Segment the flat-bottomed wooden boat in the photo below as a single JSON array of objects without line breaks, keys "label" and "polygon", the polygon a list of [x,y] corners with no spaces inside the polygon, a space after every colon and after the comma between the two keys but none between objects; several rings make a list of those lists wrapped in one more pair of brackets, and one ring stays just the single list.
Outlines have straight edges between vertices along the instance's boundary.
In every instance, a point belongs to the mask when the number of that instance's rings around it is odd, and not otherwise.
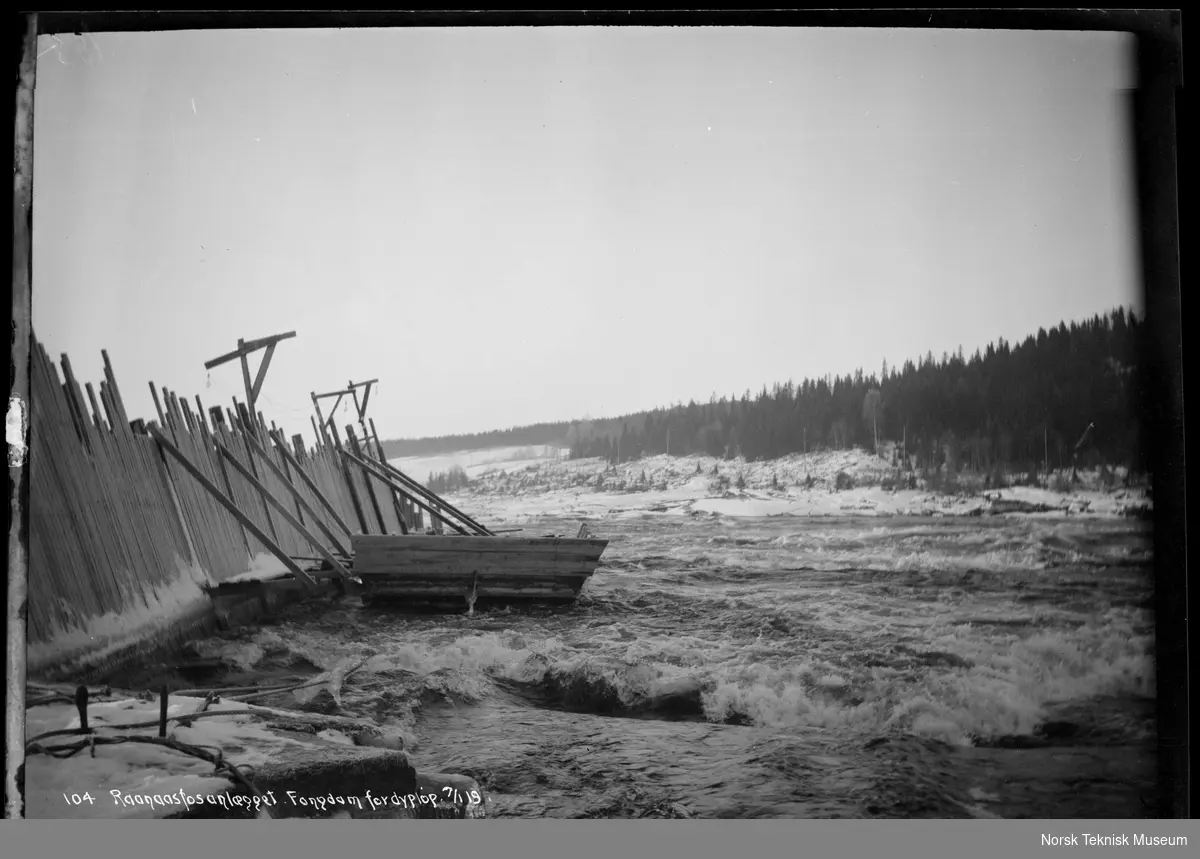
[{"label": "flat-bottomed wooden boat", "polygon": [[573,602],[596,569],[609,541],[595,538],[480,536],[412,535],[352,535],[353,574],[361,579],[364,598],[443,603],[464,601],[472,610],[477,600],[485,603],[530,601],[554,603]]}]

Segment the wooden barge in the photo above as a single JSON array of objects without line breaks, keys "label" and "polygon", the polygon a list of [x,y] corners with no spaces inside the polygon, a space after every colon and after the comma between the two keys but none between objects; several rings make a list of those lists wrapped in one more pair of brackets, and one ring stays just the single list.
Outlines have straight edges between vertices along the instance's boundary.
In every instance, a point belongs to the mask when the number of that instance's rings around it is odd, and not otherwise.
[{"label": "wooden barge", "polygon": [[575,601],[588,578],[594,573],[609,541],[591,538],[427,535],[354,535],[350,538],[353,551],[352,569],[365,598],[440,603],[464,602],[472,609],[478,599],[486,604],[519,601],[559,603]]}]

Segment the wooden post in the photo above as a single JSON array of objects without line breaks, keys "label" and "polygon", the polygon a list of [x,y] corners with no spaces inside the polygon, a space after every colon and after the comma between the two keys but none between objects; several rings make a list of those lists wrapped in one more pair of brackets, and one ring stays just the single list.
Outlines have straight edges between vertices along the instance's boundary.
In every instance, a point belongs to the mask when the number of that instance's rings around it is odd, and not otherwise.
[{"label": "wooden post", "polygon": [[[350,557],[350,551],[325,524],[320,516],[308,503],[299,492],[292,481],[278,465],[272,461],[268,453],[258,442],[253,442],[254,450],[267,466],[293,495],[298,507],[307,510],[317,528],[320,529],[333,546],[345,556]],[[285,468],[288,462],[285,457]]]},{"label": "wooden post", "polygon": [[[293,488],[290,473],[290,466],[285,462],[282,470],[271,460],[269,454],[262,450],[257,441],[255,441],[255,448],[269,468],[279,479],[285,481],[285,485]],[[303,525],[305,521],[304,512],[304,508],[298,496],[296,498],[296,511],[297,517]]]},{"label": "wooden post", "polygon": [[80,723],[79,733],[89,733],[88,716],[88,705],[89,693],[88,688],[84,685],[79,685],[76,689],[74,698]]},{"label": "wooden post", "polygon": [[[324,435],[322,431],[318,426],[316,420],[310,417],[314,433],[315,445],[318,450],[322,448],[322,443],[324,439]],[[324,447],[328,447],[327,443]]]},{"label": "wooden post", "polygon": [[[360,468],[387,483],[418,505],[427,510],[434,516],[438,515],[435,507],[405,490],[401,485],[376,466],[361,459],[345,449],[340,449],[340,453],[348,460],[359,466]],[[464,536],[480,536],[470,534],[467,530],[454,522],[445,520],[442,516],[437,517]]]},{"label": "wooden post", "polygon": [[[354,400],[355,410],[363,436],[363,445],[366,446],[369,436],[365,422],[365,412],[366,404],[370,391],[370,383],[366,383],[366,388],[363,401],[360,403],[357,393],[357,389],[353,381],[348,381],[348,387]],[[357,442],[353,445],[358,448]],[[348,432],[348,437],[353,437]]]},{"label": "wooden post", "polygon": [[[249,365],[247,356],[244,351],[239,354],[240,365],[242,372],[246,402],[251,404],[251,411],[252,413],[253,395],[253,384],[250,375]],[[239,351],[244,350],[245,340],[240,337],[238,341]]]},{"label": "wooden post", "polygon": [[[172,507],[175,517],[184,536],[190,555],[189,559],[192,563],[199,564],[200,560],[195,548],[194,542],[173,480],[170,474],[165,455],[161,446],[157,446],[157,465],[160,477],[172,502]],[[249,553],[248,541],[246,541],[248,557]],[[152,434],[147,427],[147,434]]]},{"label": "wooden post", "polygon": [[277,448],[283,456],[296,470],[302,481],[329,513],[335,523],[348,535],[352,535],[354,532],[301,466],[293,457],[279,438],[273,438]]},{"label": "wooden post", "polygon": [[129,421],[110,360],[106,350],[101,350],[104,366],[104,372],[108,385],[109,392],[120,424],[124,427],[129,427]]},{"label": "wooden post", "polygon": [[[33,234],[34,95],[37,67],[39,20],[36,12],[25,16],[26,23],[14,97],[13,226],[11,346],[9,417],[15,417],[14,407],[20,404],[36,410],[32,379],[34,360],[41,348],[31,333],[31,286],[33,275]],[[29,456],[14,457],[14,446],[9,447],[10,529],[6,583],[5,734],[4,741],[4,814],[6,818],[24,818],[25,803],[24,792],[26,745],[26,646],[40,612],[30,606],[30,540],[20,533],[30,512],[28,491],[33,473]],[[33,447],[32,432],[43,433],[43,429],[23,426],[18,430],[26,449]]]},{"label": "wooden post", "polygon": [[285,520],[310,543],[345,581],[350,581],[352,576],[335,556],[287,510],[286,505],[274,497],[266,487],[221,443],[217,441],[217,449],[229,462],[260,494],[264,500],[276,509]]},{"label": "wooden post", "polygon": [[236,504],[228,498],[169,440],[159,431],[151,428],[150,433],[161,448],[167,452],[236,519],[280,560],[283,565],[301,581],[312,589],[317,588],[317,582],[294,561],[265,533],[237,508]]},{"label": "wooden post", "polygon": [[413,493],[421,496],[434,502],[441,507],[481,534],[491,536],[492,532],[438,495],[420,484],[386,461],[381,464],[382,468]]},{"label": "wooden post", "polygon": [[61,357],[68,406],[86,450],[93,452],[91,433],[89,429],[85,406],[82,401],[78,385],[71,368],[68,356],[64,353]]},{"label": "wooden post", "polygon": [[159,425],[166,428],[167,424],[162,407],[160,403],[159,395],[154,383],[150,381],[149,385],[152,396],[159,420]]},{"label": "wooden post", "polygon": [[300,476],[300,480],[323,506],[340,528],[348,534],[354,534],[354,531],[333,505],[308,474],[299,462],[292,455],[282,438],[272,437],[276,448]]},{"label": "wooden post", "polygon": [[[214,429],[213,441],[215,442],[220,435],[231,433],[233,428],[220,407],[213,407],[211,413]],[[219,456],[216,459],[223,483],[230,499],[235,498],[231,479],[227,467],[223,458]],[[250,533],[239,518],[238,522],[247,556],[251,560],[254,556],[250,542]]]},{"label": "wooden post", "polygon": [[[249,439],[255,435],[253,427],[253,416],[249,414],[249,409],[233,398],[235,412],[238,416],[243,442],[249,456]],[[263,505],[266,518],[272,537],[277,543],[279,539],[270,506],[264,501]],[[252,468],[255,478],[258,478],[257,469]]]},{"label": "wooden post", "polygon": [[199,422],[205,433],[211,433],[210,429],[207,423],[206,416],[207,413],[198,394],[195,397],[197,408],[197,417]]},{"label": "wooden post", "polygon": [[[377,499],[369,474],[364,482],[366,486],[369,500],[379,524],[381,534],[387,534],[387,526]],[[362,451],[351,424],[347,424],[346,429],[348,442],[354,453],[361,457]]]},{"label": "wooden post", "polygon": [[92,383],[88,382],[85,387],[91,406],[94,423],[97,428],[102,430],[106,428],[103,414],[99,405],[97,399]]},{"label": "wooden post", "polygon": [[319,399],[315,392],[311,392],[312,399],[317,418],[314,429],[318,434],[318,442],[324,441],[327,447],[333,447],[331,443],[326,430],[326,421],[321,411],[319,404]]},{"label": "wooden post", "polygon": [[[363,534],[370,534],[357,490],[353,482],[351,470],[346,462],[342,461],[341,465],[353,506]],[[340,453],[344,452],[334,424],[330,420],[328,427],[334,443],[334,450]]]},{"label": "wooden post", "polygon": [[[400,496],[396,493],[394,489],[391,489],[391,496],[396,513],[397,519],[400,524],[402,534],[408,534],[410,525],[407,512]],[[370,419],[371,432],[374,437],[374,441],[378,454],[379,460],[382,464],[386,462],[386,455],[378,435],[373,419]]]}]

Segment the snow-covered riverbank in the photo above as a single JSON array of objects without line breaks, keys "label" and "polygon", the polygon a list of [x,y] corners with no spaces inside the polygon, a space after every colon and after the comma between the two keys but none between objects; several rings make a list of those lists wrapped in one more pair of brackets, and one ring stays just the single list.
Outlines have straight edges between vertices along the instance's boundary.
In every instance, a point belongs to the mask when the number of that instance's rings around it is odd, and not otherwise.
[{"label": "snow-covered riverbank", "polygon": [[[510,462],[496,460],[466,468],[472,485],[450,496],[450,501],[490,521],[511,523],[542,515],[590,517],[654,514],[679,514],[741,517],[786,516],[1031,515],[1113,517],[1137,514],[1150,508],[1149,493],[1141,486],[1124,487],[1124,472],[1118,468],[1107,482],[1096,472],[1079,472],[1077,482],[1067,473],[1049,475],[1039,486],[987,487],[982,477],[963,475],[956,477],[957,491],[948,491],[945,478],[934,481],[900,472],[882,458],[857,450],[794,455],[771,461],[751,462],[696,456],[678,457],[656,456],[612,466],[600,459],[564,460],[551,450],[544,457]],[[423,461],[396,460],[395,464],[420,480]],[[445,468],[456,464],[453,455],[438,459]],[[1015,483],[1021,476],[1012,474],[1005,483]]]}]

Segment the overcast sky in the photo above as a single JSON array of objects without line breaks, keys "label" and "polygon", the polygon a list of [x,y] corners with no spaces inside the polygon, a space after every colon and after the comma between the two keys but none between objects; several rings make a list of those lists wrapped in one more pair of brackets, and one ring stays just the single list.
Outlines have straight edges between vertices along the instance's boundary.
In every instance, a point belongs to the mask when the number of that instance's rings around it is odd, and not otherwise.
[{"label": "overcast sky", "polygon": [[543,421],[614,415],[804,377],[878,368],[932,351],[973,350],[1000,336],[1015,341],[1048,325],[1140,302],[1131,142],[1122,89],[1132,84],[1130,43],[1115,34],[883,30],[504,27],[494,29],[163,32],[40,37],[35,110],[33,326],[53,357],[67,351],[81,382],[102,379],[100,349],[108,348],[131,416],[155,417],[147,380],[224,407],[243,392],[237,363],[206,372],[202,364],[246,340],[296,330],[277,350],[258,405],[271,420],[310,438],[311,393],[378,376],[370,410],[384,438],[470,432]]}]

